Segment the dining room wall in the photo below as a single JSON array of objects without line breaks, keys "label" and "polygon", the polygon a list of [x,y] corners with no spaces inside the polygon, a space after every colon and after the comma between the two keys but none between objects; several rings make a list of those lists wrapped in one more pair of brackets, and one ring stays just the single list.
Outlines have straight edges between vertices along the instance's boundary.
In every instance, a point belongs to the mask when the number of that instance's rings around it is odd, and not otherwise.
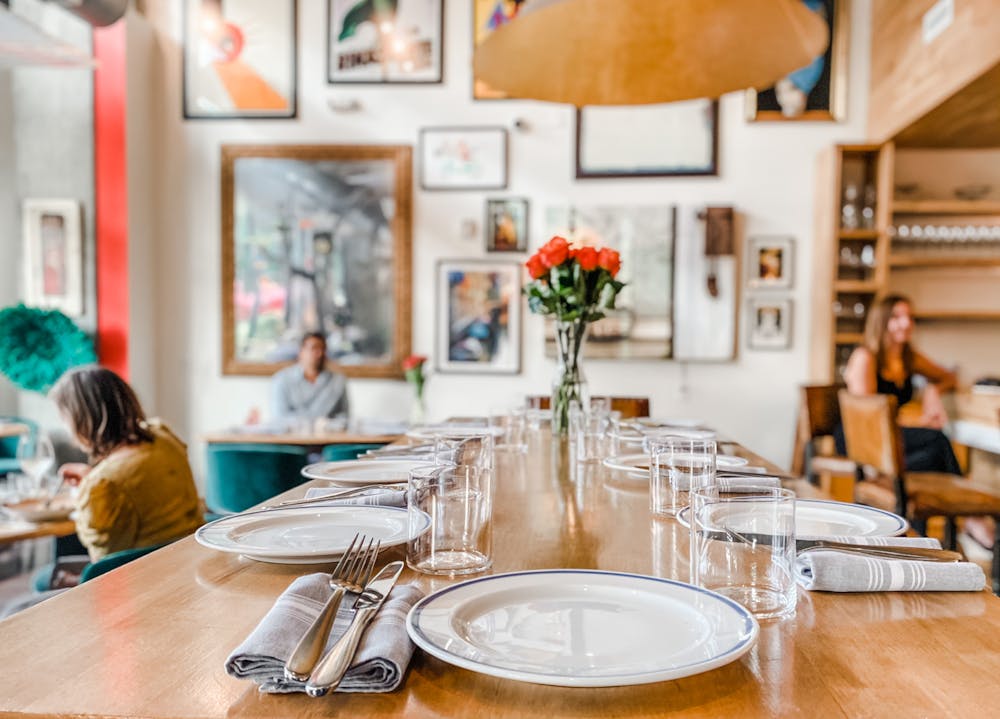
[{"label": "dining room wall", "polygon": [[[807,328],[817,154],[832,143],[863,140],[866,111],[870,1],[855,0],[850,32],[848,113],[844,122],[746,122],[742,92],[721,98],[718,177],[576,181],[573,161],[574,113],[570,107],[523,101],[471,101],[471,2],[446,2],[444,80],[440,85],[334,86],[325,82],[326,2],[307,0],[298,3],[298,118],[293,120],[183,120],[181,106],[181,3],[149,0],[128,21],[150,28],[152,41],[137,44],[136,51],[151,53],[146,71],[149,92],[132,94],[129,101],[149,103],[149,161],[143,169],[130,167],[130,189],[143,186],[153,199],[140,217],[130,218],[149,230],[131,241],[144,244],[155,269],[147,290],[155,297],[149,325],[136,328],[132,343],[148,343],[155,368],[147,394],[156,400],[151,408],[190,440],[195,467],[203,465],[201,434],[240,422],[254,406],[266,407],[267,378],[226,376],[221,372],[220,146],[225,143],[416,143],[420,127],[502,125],[510,130],[510,182],[506,192],[428,192],[413,184],[413,351],[434,355],[435,267],[438,259],[485,257],[482,229],[485,197],[517,196],[531,198],[530,246],[543,243],[544,208],[557,204],[732,204],[740,215],[745,235],[790,235],[796,239],[792,345],[787,351],[755,351],[747,348],[745,309],[740,306],[738,356],[732,362],[588,361],[586,369],[592,393],[650,396],[654,415],[698,417],[780,465],[789,463],[799,383],[808,380]],[[511,376],[463,376],[432,372],[425,389],[429,418],[464,415],[510,404],[525,394],[548,393],[555,364],[544,356],[541,318],[524,316],[521,373]],[[351,380],[349,389],[352,408],[357,416],[407,418],[412,392],[402,381]],[[480,228],[475,237],[463,236],[462,225],[471,220]],[[361,106],[357,111],[338,111],[353,100]]]}]

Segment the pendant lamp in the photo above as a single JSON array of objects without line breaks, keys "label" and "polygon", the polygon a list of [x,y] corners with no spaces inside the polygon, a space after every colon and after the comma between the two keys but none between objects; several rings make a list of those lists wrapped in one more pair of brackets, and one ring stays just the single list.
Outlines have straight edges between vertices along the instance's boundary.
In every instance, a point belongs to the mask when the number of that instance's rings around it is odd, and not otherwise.
[{"label": "pendant lamp", "polygon": [[800,0],[527,0],[516,17],[502,25],[477,47],[474,58],[475,76],[512,97],[567,103],[577,106],[651,104],[706,97],[715,98],[729,91],[768,87],[792,71],[805,66],[827,49],[829,26]]}]

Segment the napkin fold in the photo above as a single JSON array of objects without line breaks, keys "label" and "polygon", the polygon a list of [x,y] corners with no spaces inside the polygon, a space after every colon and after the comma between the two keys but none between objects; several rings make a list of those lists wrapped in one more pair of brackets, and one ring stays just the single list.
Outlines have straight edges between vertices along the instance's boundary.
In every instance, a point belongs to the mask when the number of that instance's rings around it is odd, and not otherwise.
[{"label": "napkin fold", "polygon": [[[394,507],[403,508],[407,506],[407,491],[388,490],[383,488],[372,488],[343,499],[332,499],[328,502],[318,502],[310,506],[341,506],[354,505]],[[342,492],[346,489],[342,487],[317,487],[307,490],[304,496],[308,499],[317,498]]]},{"label": "napkin fold", "polygon": [[[987,582],[984,573],[978,565],[968,562],[938,562],[870,557],[828,549],[800,553],[796,559],[796,579],[805,589],[813,591],[852,592],[909,591],[981,591]],[[940,548],[939,541],[930,538],[884,537],[830,537],[826,539],[859,545]]]},{"label": "napkin fold", "polygon": [[[225,665],[226,672],[235,678],[254,680],[263,693],[289,693],[305,691],[305,682],[285,679],[283,666],[332,593],[326,572],[301,576],[291,583],[249,636],[229,656]],[[406,617],[411,607],[424,595],[415,585],[399,585],[393,588],[385,602],[366,630],[351,665],[336,691],[355,693],[380,693],[394,691],[401,683],[414,649],[405,627]],[[345,633],[354,614],[353,605],[355,595],[348,593],[343,600],[324,651],[328,651],[337,639]]]}]

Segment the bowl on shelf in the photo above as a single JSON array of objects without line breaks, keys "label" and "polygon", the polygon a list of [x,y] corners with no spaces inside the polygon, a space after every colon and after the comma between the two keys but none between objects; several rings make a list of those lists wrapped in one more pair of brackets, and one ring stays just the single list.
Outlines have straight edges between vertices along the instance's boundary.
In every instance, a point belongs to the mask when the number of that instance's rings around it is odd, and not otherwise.
[{"label": "bowl on shelf", "polygon": [[954,195],[961,200],[973,201],[981,199],[987,195],[992,190],[992,186],[988,184],[970,184],[954,188]]}]

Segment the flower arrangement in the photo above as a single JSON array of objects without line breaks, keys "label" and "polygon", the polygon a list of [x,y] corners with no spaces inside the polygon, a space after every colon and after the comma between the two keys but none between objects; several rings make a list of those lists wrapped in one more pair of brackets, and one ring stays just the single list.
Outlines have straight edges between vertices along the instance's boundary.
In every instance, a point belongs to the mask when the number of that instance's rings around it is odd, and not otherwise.
[{"label": "flower arrangement", "polygon": [[402,364],[406,381],[412,384],[415,390],[416,400],[412,408],[410,420],[414,424],[418,424],[423,421],[424,410],[423,391],[425,381],[424,368],[427,357],[420,355],[410,355],[403,359]]},{"label": "flower arrangement", "polygon": [[556,337],[558,349],[558,367],[552,395],[553,431],[560,434],[567,433],[569,408],[572,401],[585,402],[585,384],[579,360],[588,324],[605,317],[604,310],[615,309],[615,299],[625,285],[615,279],[621,268],[620,254],[613,249],[588,246],[574,246],[563,237],[555,236],[524,263],[532,280],[522,289],[528,299],[529,309],[536,314],[551,315],[556,321]]}]

